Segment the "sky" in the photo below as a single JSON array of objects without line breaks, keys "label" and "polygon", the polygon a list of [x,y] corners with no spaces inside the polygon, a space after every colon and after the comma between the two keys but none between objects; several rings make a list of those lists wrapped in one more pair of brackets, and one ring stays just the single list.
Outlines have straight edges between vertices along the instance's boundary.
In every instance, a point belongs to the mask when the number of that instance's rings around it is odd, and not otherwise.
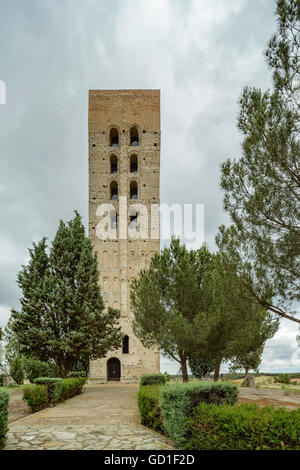
[{"label": "sky", "polygon": [[[88,89],[161,89],[161,203],[205,204],[205,240],[211,249],[215,248],[214,239],[219,225],[231,222],[223,209],[223,195],[220,189],[220,165],[226,158],[240,157],[242,138],[236,127],[239,98],[245,85],[264,89],[271,88],[271,77],[262,54],[275,27],[275,0],[121,0],[1,0],[0,33],[0,80],[6,84],[6,103],[0,105],[0,326],[5,326],[11,307],[18,307],[20,292],[16,284],[17,273],[28,258],[27,249],[44,235],[52,240],[60,219],[70,220],[75,209],[79,211],[86,226],[88,213]],[[261,366],[263,371],[300,371],[300,358],[296,344],[297,324],[282,320],[279,332],[267,342]],[[162,371],[177,372],[179,368],[162,358]]]}]

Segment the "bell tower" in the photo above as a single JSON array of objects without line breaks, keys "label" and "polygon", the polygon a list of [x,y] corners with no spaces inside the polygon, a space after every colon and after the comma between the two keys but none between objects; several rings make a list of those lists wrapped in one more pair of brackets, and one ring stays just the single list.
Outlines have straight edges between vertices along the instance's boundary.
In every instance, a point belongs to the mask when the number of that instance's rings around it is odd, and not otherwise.
[{"label": "bell tower", "polygon": [[[160,372],[160,355],[158,349],[146,349],[134,335],[132,329],[133,314],[130,310],[130,285],[132,278],[136,277],[140,270],[148,266],[154,253],[160,250],[159,229],[159,219],[152,218],[159,205],[160,163],[160,90],[90,90],[89,95],[89,235],[97,254],[100,268],[100,283],[103,297],[106,305],[120,310],[121,316],[119,321],[124,335],[123,347],[116,351],[109,352],[105,358],[90,362],[90,381],[96,383],[117,380],[124,382],[137,382],[141,373]],[[103,235],[104,227],[109,227],[110,236]],[[107,225],[102,221],[107,219]]]}]

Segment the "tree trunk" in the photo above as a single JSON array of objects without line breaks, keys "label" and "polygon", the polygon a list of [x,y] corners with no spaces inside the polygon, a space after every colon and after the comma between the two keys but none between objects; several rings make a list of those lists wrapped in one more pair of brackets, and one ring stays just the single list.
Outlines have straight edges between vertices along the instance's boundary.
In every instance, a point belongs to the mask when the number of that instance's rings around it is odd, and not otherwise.
[{"label": "tree trunk", "polygon": [[187,363],[186,358],[182,357],[180,357],[181,362],[181,366],[183,382],[188,382],[188,376],[187,367]]},{"label": "tree trunk", "polygon": [[245,378],[248,378],[248,374],[249,370],[247,367],[245,370]]},{"label": "tree trunk", "polygon": [[217,359],[214,373],[214,381],[218,381],[219,376],[220,372],[220,368],[222,360],[223,359]]}]

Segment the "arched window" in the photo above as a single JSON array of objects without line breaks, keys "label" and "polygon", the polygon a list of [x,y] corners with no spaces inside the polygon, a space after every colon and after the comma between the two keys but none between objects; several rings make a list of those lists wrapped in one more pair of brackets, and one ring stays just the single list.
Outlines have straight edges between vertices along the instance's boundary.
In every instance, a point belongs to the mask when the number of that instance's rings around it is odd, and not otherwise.
[{"label": "arched window", "polygon": [[116,174],[118,171],[118,163],[117,156],[115,155],[111,155],[110,160],[110,170],[112,174]]},{"label": "arched window", "polygon": [[111,200],[117,200],[118,198],[118,183],[116,181],[112,181],[110,185],[110,190]]},{"label": "arched window", "polygon": [[117,229],[118,227],[118,216],[116,212],[115,211],[111,211],[110,214],[111,228],[113,229]]},{"label": "arched window", "polygon": [[123,339],[123,345],[122,350],[123,354],[129,354],[129,339],[128,335],[125,335]]},{"label": "arched window", "polygon": [[118,147],[119,145],[119,139],[118,132],[116,128],[112,128],[110,131],[110,147]]},{"label": "arched window", "polygon": [[138,162],[137,155],[131,155],[130,160],[130,173],[137,173],[138,171]]},{"label": "arched window", "polygon": [[138,199],[138,189],[137,182],[135,181],[131,181],[130,184],[130,199]]},{"label": "arched window", "polygon": [[138,216],[136,215],[132,215],[130,216],[130,220],[129,227],[132,229],[137,229],[138,223]]},{"label": "arched window", "polygon": [[136,128],[135,126],[130,129],[130,145],[133,146],[139,146],[139,138],[137,126]]}]

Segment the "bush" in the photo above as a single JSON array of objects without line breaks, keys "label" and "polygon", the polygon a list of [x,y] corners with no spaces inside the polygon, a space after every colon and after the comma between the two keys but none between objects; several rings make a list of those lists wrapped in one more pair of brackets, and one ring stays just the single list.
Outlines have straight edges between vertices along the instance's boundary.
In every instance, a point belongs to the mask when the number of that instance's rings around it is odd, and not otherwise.
[{"label": "bush", "polygon": [[4,448],[5,447],[6,439],[6,435],[8,431],[7,420],[8,422],[8,413],[9,393],[6,391],[2,390],[2,392],[0,389],[0,450]]},{"label": "bush", "polygon": [[70,373],[69,371],[68,378],[73,378],[82,377],[86,378],[86,371],[71,371]]},{"label": "bush", "polygon": [[281,373],[283,374],[279,374],[276,378],[275,376],[275,382],[280,383],[286,384],[290,384],[292,376],[291,375],[286,373]]},{"label": "bush", "polygon": [[141,419],[142,424],[151,428],[159,432],[163,432],[163,425],[160,406],[159,407],[160,391],[160,387],[156,385],[148,385],[144,386],[140,386],[138,394],[138,405],[140,413]]},{"label": "bush", "polygon": [[39,377],[45,377],[49,376],[50,372],[50,368],[48,363],[40,360],[36,358],[28,357],[23,359],[24,370],[27,378],[28,378],[31,383],[34,383],[34,380]]},{"label": "bush", "polygon": [[27,402],[32,412],[40,411],[48,406],[48,400],[47,387],[44,385],[29,385],[23,389],[23,394],[22,399]]},{"label": "bush", "polygon": [[10,370],[9,371],[11,376],[18,385],[19,385],[23,384],[24,378],[24,372],[21,357],[15,357],[17,358],[11,360],[9,366],[10,366]]},{"label": "bush", "polygon": [[62,383],[62,387],[60,399],[62,400],[66,400],[72,397],[81,393],[82,391],[83,386],[85,382],[82,377],[77,377],[79,378],[71,378],[63,379]]},{"label": "bush", "polygon": [[49,404],[55,404],[59,401],[62,389],[62,380],[63,379],[59,378],[39,377],[34,380],[34,383],[38,385],[45,385],[47,386],[47,390],[48,400]]},{"label": "bush", "polygon": [[140,377],[140,385],[162,385],[166,383],[167,382],[167,378],[166,374],[156,373],[157,374],[152,373],[154,374],[142,374]]},{"label": "bush", "polygon": [[161,392],[160,406],[162,410],[164,428],[179,448],[185,445],[187,441],[188,420],[197,406],[203,402],[217,405],[226,404],[234,405],[237,401],[238,395],[238,390],[236,386],[230,383],[223,382],[221,383],[211,383],[205,382],[177,384],[169,384],[162,387]]},{"label": "bush", "polygon": [[201,403],[188,424],[188,440],[184,447],[185,449],[210,450],[284,450],[300,450],[300,409],[289,411],[283,408],[265,407],[260,408],[255,404],[245,404],[238,406],[230,406],[226,405],[218,406]]}]

